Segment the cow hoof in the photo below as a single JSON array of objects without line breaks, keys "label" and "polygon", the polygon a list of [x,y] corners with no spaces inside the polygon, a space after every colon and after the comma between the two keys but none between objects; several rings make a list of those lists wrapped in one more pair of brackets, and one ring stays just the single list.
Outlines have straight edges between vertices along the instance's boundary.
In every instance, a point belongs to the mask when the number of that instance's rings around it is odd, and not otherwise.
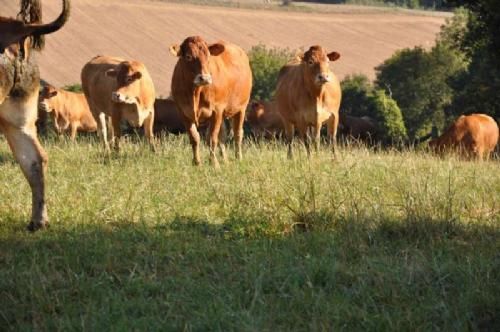
[{"label": "cow hoof", "polygon": [[27,230],[30,232],[35,232],[41,229],[43,229],[48,228],[49,224],[48,221],[36,223],[32,221],[27,227]]},{"label": "cow hoof", "polygon": [[201,163],[200,160],[195,160],[195,158],[192,162],[193,166],[200,166]]}]

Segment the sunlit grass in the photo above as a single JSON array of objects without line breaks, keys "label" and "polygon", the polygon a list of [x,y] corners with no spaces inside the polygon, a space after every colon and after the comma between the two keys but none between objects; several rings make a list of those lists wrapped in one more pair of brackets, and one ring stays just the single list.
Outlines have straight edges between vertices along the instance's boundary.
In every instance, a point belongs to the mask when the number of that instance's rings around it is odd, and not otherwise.
[{"label": "sunlit grass", "polygon": [[498,329],[499,321],[500,177],[498,161],[477,163],[460,161],[454,158],[439,159],[422,151],[393,151],[377,152],[364,148],[342,148],[334,160],[326,147],[309,160],[300,146],[293,162],[286,159],[286,149],[279,143],[256,144],[246,141],[243,162],[235,161],[230,148],[230,162],[217,171],[208,165],[208,149],[202,148],[203,166],[191,167],[191,151],[184,136],[163,138],[158,153],[152,154],[144,142],[127,142],[120,154],[105,155],[94,138],[84,138],[75,143],[47,139],[44,143],[49,155],[47,190],[51,227],[32,235],[25,231],[31,210],[29,188],[4,141],[0,142],[0,325],[8,330],[28,329],[45,330],[261,330],[436,330]]}]

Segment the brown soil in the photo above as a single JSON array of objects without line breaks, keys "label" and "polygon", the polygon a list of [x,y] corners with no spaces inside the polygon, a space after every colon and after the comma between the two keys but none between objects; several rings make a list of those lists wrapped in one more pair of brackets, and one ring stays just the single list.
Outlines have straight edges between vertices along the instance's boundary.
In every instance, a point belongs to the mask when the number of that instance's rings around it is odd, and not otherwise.
[{"label": "brown soil", "polygon": [[[419,45],[429,48],[434,44],[435,37],[448,14],[435,13],[431,15],[400,12],[365,10],[361,7],[352,7],[352,12],[344,7],[337,12],[319,13],[241,9],[218,7],[207,7],[184,4],[142,0],[72,0],[72,12],[68,24],[60,31],[47,38],[46,48],[39,58],[42,78],[56,85],[64,85],[79,82],[81,69],[86,62],[95,55],[114,55],[143,61],[153,76],[159,95],[168,95],[170,88],[170,78],[176,60],[168,51],[170,44],[181,43],[184,38],[191,35],[202,35],[209,43],[221,39],[235,43],[248,50],[254,45],[261,43],[270,46],[287,47],[292,49],[305,48],[313,44],[318,44],[341,53],[342,57],[333,67],[340,78],[352,73],[364,73],[373,79],[375,67],[399,49]],[[52,20],[60,11],[60,0],[43,0],[44,21]],[[19,0],[0,0],[0,16],[15,16]]]}]

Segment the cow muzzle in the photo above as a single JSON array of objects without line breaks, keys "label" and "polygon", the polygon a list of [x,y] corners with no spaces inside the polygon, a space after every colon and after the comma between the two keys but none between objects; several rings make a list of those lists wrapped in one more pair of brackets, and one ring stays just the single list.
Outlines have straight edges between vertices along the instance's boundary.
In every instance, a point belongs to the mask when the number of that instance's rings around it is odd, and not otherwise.
[{"label": "cow muzzle", "polygon": [[194,83],[196,86],[200,86],[212,84],[212,76],[209,74],[198,74],[195,78]]},{"label": "cow muzzle", "polygon": [[113,102],[117,103],[134,104],[136,103],[135,99],[128,96],[120,93],[118,92],[113,92],[111,98]]},{"label": "cow muzzle", "polygon": [[322,85],[331,81],[330,75],[329,74],[325,74],[321,73],[323,74],[318,74],[316,77],[316,82],[318,85]]}]

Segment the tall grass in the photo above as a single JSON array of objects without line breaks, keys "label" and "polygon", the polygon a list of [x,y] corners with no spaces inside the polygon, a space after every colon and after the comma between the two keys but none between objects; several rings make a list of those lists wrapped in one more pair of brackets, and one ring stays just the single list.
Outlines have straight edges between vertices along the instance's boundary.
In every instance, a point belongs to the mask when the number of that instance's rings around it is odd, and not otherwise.
[{"label": "tall grass", "polygon": [[206,164],[198,168],[191,166],[191,153],[185,137],[165,137],[157,154],[151,153],[144,142],[127,142],[119,155],[106,156],[91,136],[74,143],[49,140],[43,143],[50,156],[47,184],[51,228],[31,235],[24,230],[29,218],[29,188],[4,141],[0,141],[0,324],[4,330],[230,330],[247,331],[288,330],[499,330],[500,175],[497,162],[467,163],[452,158],[438,159],[423,152],[376,152],[362,148],[343,148],[334,161],[326,147],[309,160],[302,149],[293,162],[286,159],[286,149],[278,143],[254,144],[247,142],[243,162],[232,160],[218,171],[208,165],[208,150],[203,152]]}]

